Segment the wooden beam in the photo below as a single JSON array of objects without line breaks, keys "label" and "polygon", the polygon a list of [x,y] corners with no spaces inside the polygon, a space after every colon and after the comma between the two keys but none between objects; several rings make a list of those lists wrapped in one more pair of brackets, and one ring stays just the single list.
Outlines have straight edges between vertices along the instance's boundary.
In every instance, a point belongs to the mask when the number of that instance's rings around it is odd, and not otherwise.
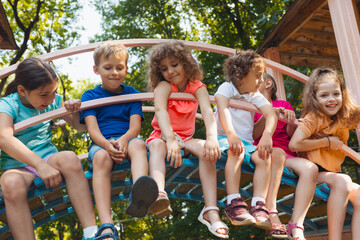
[{"label": "wooden beam", "polygon": [[303,26],[313,15],[318,10],[322,8],[326,4],[326,0],[296,0],[289,8],[288,10],[270,34],[259,47],[258,50],[259,53],[263,53],[267,49],[270,47],[276,47],[287,40],[290,36]]},{"label": "wooden beam", "polygon": [[337,45],[323,44],[320,42],[302,42],[294,40],[289,40],[284,44],[279,47],[279,48],[281,52],[289,52],[305,54],[312,55],[321,55],[325,57],[329,56],[332,57],[337,57],[339,56],[337,48]]},{"label": "wooden beam", "polygon": [[283,64],[297,66],[303,66],[314,67],[325,66],[339,69],[341,66],[339,57],[322,56],[318,55],[313,55],[301,54],[289,52],[280,52],[281,62]]}]

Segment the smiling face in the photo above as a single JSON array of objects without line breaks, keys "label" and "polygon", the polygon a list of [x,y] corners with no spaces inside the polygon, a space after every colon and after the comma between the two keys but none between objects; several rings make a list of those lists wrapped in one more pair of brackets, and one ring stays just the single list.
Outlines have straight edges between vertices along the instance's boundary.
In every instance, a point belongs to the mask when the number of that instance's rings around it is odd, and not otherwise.
[{"label": "smiling face", "polygon": [[110,57],[101,56],[99,63],[99,64],[94,66],[94,71],[95,73],[100,75],[102,82],[102,88],[110,92],[115,93],[120,93],[122,90],[121,84],[122,84],[125,78],[128,69],[125,56],[121,56],[121,57],[113,55],[108,56]]},{"label": "smiling face", "polygon": [[27,90],[21,85],[18,86],[18,93],[20,97],[20,99],[24,106],[28,107],[29,108],[35,108],[41,111],[45,110],[49,104],[50,105],[54,101],[56,92],[58,87],[58,81],[54,81],[51,83],[43,86],[33,90]]},{"label": "smiling face", "polygon": [[340,86],[338,82],[332,78],[325,78],[322,82],[318,84],[316,94],[316,99],[323,113],[330,117],[333,116],[338,113],[338,112],[341,108],[343,103],[342,100],[342,94]]},{"label": "smiling face", "polygon": [[265,71],[265,67],[263,63],[259,62],[260,63],[255,63],[249,72],[244,78],[239,81],[240,85],[238,88],[238,90],[240,94],[253,93],[257,91],[263,82],[263,75]]},{"label": "smiling face", "polygon": [[167,57],[160,61],[160,70],[165,80],[176,85],[178,87],[179,91],[184,91],[187,83],[187,80],[183,66],[183,64],[179,62],[180,61],[175,58]]}]

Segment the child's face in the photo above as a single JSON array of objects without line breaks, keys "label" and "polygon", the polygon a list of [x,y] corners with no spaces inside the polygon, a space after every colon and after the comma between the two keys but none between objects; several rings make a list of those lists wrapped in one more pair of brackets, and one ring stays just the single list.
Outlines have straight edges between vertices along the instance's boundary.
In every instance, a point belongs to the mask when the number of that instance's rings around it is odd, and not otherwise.
[{"label": "child's face", "polygon": [[109,56],[110,57],[101,56],[98,66],[94,66],[93,68],[95,73],[100,75],[102,82],[102,88],[110,92],[115,92],[113,93],[121,92],[122,90],[121,85],[123,82],[125,78],[128,69],[125,56],[118,57],[113,55]]},{"label": "child's face", "polygon": [[184,70],[183,65],[176,58],[166,57],[160,61],[160,70],[165,80],[174,84],[178,86],[179,90],[180,89],[184,86],[186,86],[187,80]]},{"label": "child's face", "polygon": [[331,116],[335,115],[340,109],[342,106],[342,94],[340,86],[338,82],[332,79],[324,79],[319,85],[318,83],[318,88],[316,92],[316,98],[321,108],[321,109],[326,115]]},{"label": "child's face", "polygon": [[58,86],[58,81],[54,81],[51,83],[33,90],[27,90],[21,85],[18,86],[18,92],[20,96],[21,102],[22,102],[24,106],[31,108],[35,108],[41,111],[45,110],[51,103],[53,103]]},{"label": "child's face", "polygon": [[253,66],[248,74],[241,80],[240,84],[241,84],[238,90],[240,94],[253,93],[257,91],[264,80],[263,79],[263,75],[265,71],[265,67],[263,63],[258,63]]}]

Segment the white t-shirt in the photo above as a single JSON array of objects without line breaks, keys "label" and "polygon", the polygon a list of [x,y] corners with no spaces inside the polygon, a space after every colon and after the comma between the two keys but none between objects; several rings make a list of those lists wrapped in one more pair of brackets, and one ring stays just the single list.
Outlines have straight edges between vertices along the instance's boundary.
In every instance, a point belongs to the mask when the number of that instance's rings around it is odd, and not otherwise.
[{"label": "white t-shirt", "polygon": [[[236,133],[239,138],[253,144],[253,137],[252,137],[254,125],[254,112],[250,112],[245,110],[229,107],[232,123]],[[220,85],[215,95],[221,95],[229,99],[233,99],[247,102],[253,104],[258,108],[271,103],[259,92],[252,93],[248,94],[240,94],[234,85],[230,82],[225,82]],[[221,125],[219,118],[217,109],[216,108],[215,115],[217,126],[217,131],[219,135],[226,135]]]}]

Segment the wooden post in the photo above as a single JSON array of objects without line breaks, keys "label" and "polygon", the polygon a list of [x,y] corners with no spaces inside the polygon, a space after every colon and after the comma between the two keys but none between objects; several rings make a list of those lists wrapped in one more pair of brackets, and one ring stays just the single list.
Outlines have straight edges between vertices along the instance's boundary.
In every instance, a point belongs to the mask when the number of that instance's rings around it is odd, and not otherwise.
[{"label": "wooden post", "polygon": [[[282,73],[276,70],[271,68],[267,68],[267,73],[271,75],[274,78],[277,85],[277,95],[278,99],[282,100],[286,100],[286,94],[283,80],[283,76]],[[279,49],[276,47],[270,47],[272,48],[268,48],[264,53],[264,57],[273,61],[280,63],[280,58]]]},{"label": "wooden post", "polygon": [[[345,80],[348,88],[352,96],[354,97],[358,104],[360,104],[360,86],[359,82],[360,76],[360,37],[358,25],[357,26],[358,20],[355,14],[356,9],[353,8],[356,6],[352,0],[328,0],[328,4],[330,12],[336,40],[338,48],[340,58]],[[360,134],[358,130],[357,133],[358,140],[360,140]]]}]

